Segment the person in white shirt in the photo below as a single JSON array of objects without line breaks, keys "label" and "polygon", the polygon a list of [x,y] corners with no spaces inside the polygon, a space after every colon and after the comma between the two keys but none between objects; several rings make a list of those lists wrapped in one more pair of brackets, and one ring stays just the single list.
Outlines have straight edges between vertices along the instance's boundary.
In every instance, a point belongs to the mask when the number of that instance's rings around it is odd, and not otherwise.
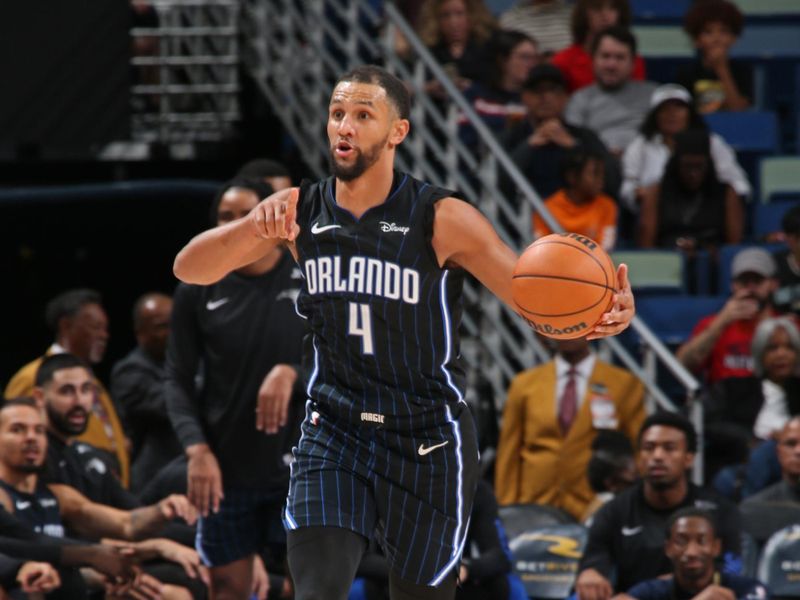
[{"label": "person in white shirt", "polygon": [[[641,198],[646,189],[658,185],[663,175],[667,163],[674,149],[675,135],[689,128],[708,130],[705,122],[693,106],[691,95],[684,87],[676,84],[664,84],[656,89],[650,101],[651,108],[640,128],[640,132],[626,148],[622,158],[623,182],[620,196],[624,206],[634,214],[638,213]],[[745,172],[738,162],[735,152],[718,134],[710,133],[710,153],[719,181],[732,187],[739,197],[750,197],[751,187]]]}]

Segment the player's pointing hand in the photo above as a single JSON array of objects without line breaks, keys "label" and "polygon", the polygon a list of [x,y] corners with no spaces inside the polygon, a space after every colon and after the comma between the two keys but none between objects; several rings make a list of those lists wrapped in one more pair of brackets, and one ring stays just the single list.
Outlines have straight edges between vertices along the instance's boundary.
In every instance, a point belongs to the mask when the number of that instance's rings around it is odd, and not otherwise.
[{"label": "player's pointing hand", "polygon": [[284,239],[288,241],[294,241],[299,233],[300,229],[296,222],[296,210],[300,189],[295,187],[280,191],[270,196],[258,204],[250,213],[250,218],[256,235],[263,239]]}]

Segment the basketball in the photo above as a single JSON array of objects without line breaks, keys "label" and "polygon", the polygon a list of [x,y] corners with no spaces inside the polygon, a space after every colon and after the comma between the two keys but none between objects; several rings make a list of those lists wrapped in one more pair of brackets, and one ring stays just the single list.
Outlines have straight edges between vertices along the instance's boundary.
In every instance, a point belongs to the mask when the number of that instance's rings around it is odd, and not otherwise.
[{"label": "basketball", "polygon": [[612,260],[599,244],[587,237],[572,232],[546,235],[530,245],[519,258],[514,269],[512,284],[512,294],[516,304],[535,331],[553,339],[569,339],[582,337],[588,334],[601,317],[613,304],[613,296],[617,288],[616,270]]}]

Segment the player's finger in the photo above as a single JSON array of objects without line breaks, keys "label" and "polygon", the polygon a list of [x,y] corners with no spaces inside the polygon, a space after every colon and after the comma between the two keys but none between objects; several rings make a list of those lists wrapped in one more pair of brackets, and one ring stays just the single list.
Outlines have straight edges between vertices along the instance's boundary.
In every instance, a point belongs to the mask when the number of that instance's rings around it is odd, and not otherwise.
[{"label": "player's finger", "polygon": [[630,283],[628,277],[628,269],[627,264],[622,263],[618,266],[617,273],[617,290],[630,290]]},{"label": "player's finger", "polygon": [[275,237],[284,238],[286,234],[286,228],[285,224],[286,220],[286,213],[287,207],[286,203],[281,201],[274,204],[274,213]]},{"label": "player's finger", "polygon": [[199,513],[205,517],[208,515],[208,502],[207,504],[208,495],[207,482],[205,478],[193,478],[190,490],[190,500],[197,509]]},{"label": "player's finger", "polygon": [[266,430],[266,422],[265,413],[264,398],[262,394],[260,393],[257,399],[256,408],[256,426],[257,430],[262,431]]},{"label": "player's finger", "polygon": [[299,188],[295,187],[290,189],[286,201],[286,210],[284,216],[284,236],[291,241],[295,239],[293,235],[296,224],[296,209],[299,197]]},{"label": "player's finger", "polygon": [[282,427],[286,425],[288,418],[288,409],[291,393],[290,389],[285,396],[280,404],[279,409],[279,417],[278,426]]},{"label": "player's finger", "polygon": [[220,477],[215,477],[211,483],[211,507],[214,513],[218,513],[219,509],[220,502],[222,498],[222,490],[221,481]]}]

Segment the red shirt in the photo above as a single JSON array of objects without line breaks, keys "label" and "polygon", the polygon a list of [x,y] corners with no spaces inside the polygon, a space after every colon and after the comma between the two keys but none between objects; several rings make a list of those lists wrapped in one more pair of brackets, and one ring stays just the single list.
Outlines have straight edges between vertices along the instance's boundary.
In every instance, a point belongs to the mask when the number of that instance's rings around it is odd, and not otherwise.
[{"label": "red shirt", "polygon": [[[594,76],[591,55],[580,45],[574,44],[556,53],[552,59],[552,63],[560,69],[566,79],[569,92],[591,85],[594,81]],[[646,75],[644,61],[638,54],[635,58],[632,78],[636,80],[644,80]]]},{"label": "red shirt", "polygon": [[[753,375],[753,361],[751,351],[751,344],[758,320],[737,320],[726,327],[712,349],[702,368],[708,383],[710,384],[727,377],[741,377]],[[700,320],[693,330],[691,337],[693,338],[706,329],[717,315],[710,315]]]}]

